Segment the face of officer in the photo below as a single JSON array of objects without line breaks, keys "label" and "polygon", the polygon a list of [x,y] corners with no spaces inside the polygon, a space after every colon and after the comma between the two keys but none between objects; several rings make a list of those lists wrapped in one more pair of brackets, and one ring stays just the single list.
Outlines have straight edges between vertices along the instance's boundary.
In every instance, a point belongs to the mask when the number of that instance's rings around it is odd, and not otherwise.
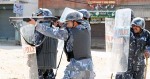
[{"label": "face of officer", "polygon": [[72,28],[78,26],[78,23],[75,21],[67,21],[66,24],[67,22],[67,27],[70,28]]},{"label": "face of officer", "polygon": [[141,28],[140,26],[132,25],[132,26],[134,33],[140,33],[142,29]]}]

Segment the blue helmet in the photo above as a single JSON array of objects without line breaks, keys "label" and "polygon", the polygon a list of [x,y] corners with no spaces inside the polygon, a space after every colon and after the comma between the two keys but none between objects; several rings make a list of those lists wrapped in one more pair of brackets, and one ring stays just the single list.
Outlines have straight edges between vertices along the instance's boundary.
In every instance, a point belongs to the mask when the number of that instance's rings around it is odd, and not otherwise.
[{"label": "blue helmet", "polygon": [[34,14],[38,15],[42,14],[42,16],[52,16],[52,12],[48,9],[44,8],[39,8],[37,12]]},{"label": "blue helmet", "polygon": [[79,22],[82,21],[83,16],[78,12],[71,12],[73,13],[69,13],[66,18],[66,21],[73,21],[74,20]]},{"label": "blue helmet", "polygon": [[83,17],[88,19],[89,17],[90,19],[90,14],[86,9],[82,9],[78,11],[81,12],[83,15]]},{"label": "blue helmet", "polygon": [[131,25],[135,25],[138,26],[143,29],[145,28],[145,20],[143,18],[137,17],[138,18],[134,18],[131,23]]}]

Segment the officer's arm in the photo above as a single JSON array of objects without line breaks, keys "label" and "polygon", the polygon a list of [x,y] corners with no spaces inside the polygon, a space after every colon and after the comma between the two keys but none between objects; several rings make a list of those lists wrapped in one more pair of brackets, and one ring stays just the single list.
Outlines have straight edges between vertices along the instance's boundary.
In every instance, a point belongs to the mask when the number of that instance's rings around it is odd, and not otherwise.
[{"label": "officer's arm", "polygon": [[66,29],[60,28],[62,29],[57,29],[43,25],[44,24],[37,24],[36,26],[36,30],[46,36],[58,39],[65,40],[68,38],[68,33]]}]

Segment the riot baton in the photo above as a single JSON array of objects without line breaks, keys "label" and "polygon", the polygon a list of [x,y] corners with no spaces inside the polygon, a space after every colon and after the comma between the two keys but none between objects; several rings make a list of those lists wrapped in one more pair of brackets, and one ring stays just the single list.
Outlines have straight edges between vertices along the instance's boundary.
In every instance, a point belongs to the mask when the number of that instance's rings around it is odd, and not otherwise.
[{"label": "riot baton", "polygon": [[145,75],[144,79],[146,79],[147,73],[148,62],[148,58],[146,56],[146,64],[145,73],[144,77]]}]

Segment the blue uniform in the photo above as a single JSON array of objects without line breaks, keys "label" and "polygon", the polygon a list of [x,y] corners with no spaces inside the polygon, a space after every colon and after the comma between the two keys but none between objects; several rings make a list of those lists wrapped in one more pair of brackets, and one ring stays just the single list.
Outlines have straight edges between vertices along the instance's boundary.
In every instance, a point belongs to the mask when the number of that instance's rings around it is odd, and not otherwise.
[{"label": "blue uniform", "polygon": [[[49,37],[60,39],[65,41],[66,44],[64,48],[66,51],[67,52],[73,52],[74,48],[73,42],[75,41],[73,33],[73,29],[77,30],[81,32],[83,31],[81,30],[85,31],[85,32],[90,34],[91,28],[90,30],[90,25],[85,23],[84,21],[83,23],[82,23],[76,27],[74,28],[70,28],[64,27],[59,29],[55,29],[50,27],[48,27],[44,25],[39,24],[36,26],[36,30],[41,33]],[[67,67],[65,71],[65,74],[63,79],[83,79],[81,78],[85,79],[83,78],[88,79],[94,79],[93,65],[92,60],[90,56],[85,58],[84,57],[78,60],[79,59],[77,59],[73,56],[69,59],[70,63]],[[81,52],[77,52],[79,53],[75,53],[78,54],[83,53]],[[90,54],[92,53],[90,52],[89,52]],[[86,54],[85,56],[87,56]]]},{"label": "blue uniform", "polygon": [[120,74],[118,74],[116,75],[116,79],[144,79],[144,71],[145,65],[144,58],[145,60],[144,56],[144,52],[146,51],[150,51],[150,34],[148,30],[143,29],[141,33],[139,34],[135,34],[131,28],[130,39],[130,44],[129,49],[130,47],[129,51],[128,64],[128,69],[127,71]]}]

